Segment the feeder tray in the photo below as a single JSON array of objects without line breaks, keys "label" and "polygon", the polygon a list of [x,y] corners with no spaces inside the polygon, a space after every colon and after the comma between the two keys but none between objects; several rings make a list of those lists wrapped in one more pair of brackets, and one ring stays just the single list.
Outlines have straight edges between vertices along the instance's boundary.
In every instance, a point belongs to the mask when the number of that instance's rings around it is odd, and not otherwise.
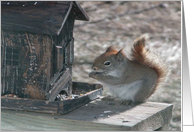
[{"label": "feeder tray", "polygon": [[61,114],[65,114],[81,106],[86,104],[102,95],[102,85],[98,84],[85,83],[81,82],[73,82],[72,91],[72,92],[75,97],[76,94],[76,97],[69,98],[69,97],[63,100],[61,100],[59,101],[56,97],[56,101],[42,100],[33,99],[25,98],[19,98],[15,96],[11,97],[2,96],[1,99],[1,108],[4,109],[19,110],[26,111],[39,112],[44,113]]}]

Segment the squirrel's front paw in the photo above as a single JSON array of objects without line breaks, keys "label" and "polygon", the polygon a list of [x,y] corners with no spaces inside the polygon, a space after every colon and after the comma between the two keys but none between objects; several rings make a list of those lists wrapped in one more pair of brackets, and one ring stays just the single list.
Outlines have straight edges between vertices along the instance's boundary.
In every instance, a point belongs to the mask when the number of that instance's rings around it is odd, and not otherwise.
[{"label": "squirrel's front paw", "polygon": [[91,77],[95,79],[97,79],[97,74],[98,76],[99,72],[90,72],[89,75],[89,77]]}]

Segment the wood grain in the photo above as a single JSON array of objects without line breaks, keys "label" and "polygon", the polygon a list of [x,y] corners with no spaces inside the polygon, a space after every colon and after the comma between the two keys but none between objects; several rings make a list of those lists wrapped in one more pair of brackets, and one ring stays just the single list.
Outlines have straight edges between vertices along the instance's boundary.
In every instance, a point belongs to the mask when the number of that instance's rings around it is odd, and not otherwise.
[{"label": "wood grain", "polygon": [[[59,93],[63,90],[68,91],[68,89],[67,84],[70,79],[71,79],[71,75],[69,69],[66,69],[66,70],[62,75],[59,80],[55,83],[53,87],[49,92],[49,94],[47,94],[47,97],[49,101],[54,101]],[[70,94],[71,96],[71,93]]]},{"label": "wood grain", "polygon": [[166,130],[170,120],[171,120],[172,110],[172,105],[168,104],[151,102],[147,102],[130,108],[127,106],[120,105],[119,102],[115,102],[114,101],[115,105],[108,105],[109,101],[103,101],[98,99],[69,113],[65,115],[39,114],[41,113],[26,112],[5,110],[1,110],[1,126],[3,130],[46,130],[44,131],[53,130],[59,130],[66,131],[64,130],[74,131],[79,130],[83,131],[87,130],[92,131],[122,131],[122,130],[126,131],[131,130],[135,131],[136,130],[140,131],[161,130]]}]

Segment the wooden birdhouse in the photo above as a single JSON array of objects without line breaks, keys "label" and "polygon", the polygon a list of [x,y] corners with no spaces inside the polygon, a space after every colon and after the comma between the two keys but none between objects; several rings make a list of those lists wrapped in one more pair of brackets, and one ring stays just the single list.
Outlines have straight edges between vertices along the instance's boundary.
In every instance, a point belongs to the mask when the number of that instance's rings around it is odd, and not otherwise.
[{"label": "wooden birdhouse", "polygon": [[[2,1],[1,4],[1,75],[1,95],[13,95],[19,98],[37,99],[40,100],[56,101],[57,95],[62,92],[66,96],[70,98],[74,85],[76,88],[80,86],[85,87],[84,85],[76,82],[72,82],[72,68],[74,57],[74,39],[73,35],[74,21],[79,20],[88,21],[89,17],[81,7],[78,2],[62,1],[42,1],[38,2],[32,1],[23,1],[19,2],[13,1]],[[90,86],[86,84],[88,88]]]}]

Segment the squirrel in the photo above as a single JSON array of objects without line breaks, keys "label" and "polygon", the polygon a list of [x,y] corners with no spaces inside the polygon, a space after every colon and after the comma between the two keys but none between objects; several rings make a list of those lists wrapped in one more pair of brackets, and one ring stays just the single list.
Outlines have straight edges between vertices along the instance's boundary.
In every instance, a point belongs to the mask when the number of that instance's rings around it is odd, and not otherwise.
[{"label": "squirrel", "polygon": [[123,48],[118,51],[112,46],[108,47],[105,52],[95,59],[92,67],[93,71],[89,73],[89,77],[93,78],[101,82],[105,85],[109,87],[109,91],[115,96],[119,98],[124,101],[128,101],[132,103],[141,103],[146,101],[164,81],[166,77],[168,72],[168,68],[166,64],[155,55],[150,52],[145,43],[146,43],[147,36],[145,34],[134,40],[131,50],[130,59],[123,53]]}]

